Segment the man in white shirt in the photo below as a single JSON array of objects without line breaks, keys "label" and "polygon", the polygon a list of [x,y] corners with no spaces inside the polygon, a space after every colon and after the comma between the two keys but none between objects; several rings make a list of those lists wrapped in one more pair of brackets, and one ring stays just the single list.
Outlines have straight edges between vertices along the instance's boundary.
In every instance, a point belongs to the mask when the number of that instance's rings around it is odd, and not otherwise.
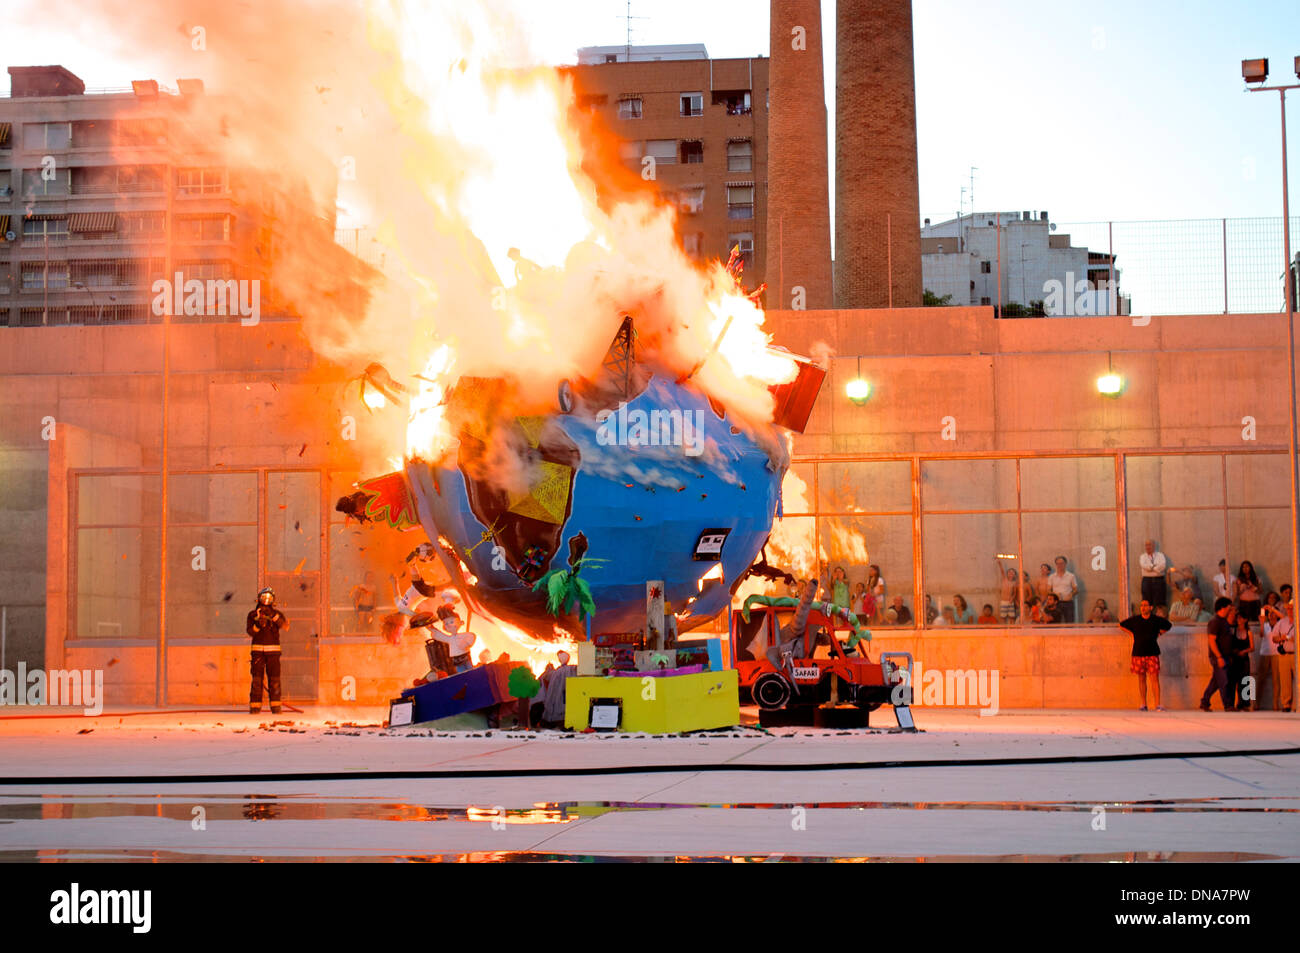
[{"label": "man in white shirt", "polygon": [[1141,572],[1141,597],[1155,606],[1168,605],[1166,576],[1168,565],[1165,555],[1157,549],[1152,538],[1144,541],[1144,551],[1138,559]]},{"label": "man in white shirt", "polygon": [[1265,608],[1260,649],[1261,675],[1259,689],[1262,695],[1263,683],[1266,679],[1270,682],[1273,710],[1291,711],[1294,707],[1294,686],[1296,641],[1295,636],[1293,604],[1288,603],[1280,610],[1276,607]]},{"label": "man in white shirt", "polygon": [[1064,556],[1058,556],[1055,561],[1056,572],[1049,576],[1049,584],[1053,593],[1057,596],[1061,613],[1061,622],[1069,625],[1075,621],[1074,600],[1078,592],[1077,579],[1073,573],[1066,571],[1067,561]]}]

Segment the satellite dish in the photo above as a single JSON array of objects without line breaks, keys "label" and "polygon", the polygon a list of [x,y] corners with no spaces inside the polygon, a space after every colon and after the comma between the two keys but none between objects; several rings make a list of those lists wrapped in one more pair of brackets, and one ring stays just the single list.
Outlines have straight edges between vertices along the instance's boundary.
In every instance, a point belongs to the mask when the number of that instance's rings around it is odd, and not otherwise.
[{"label": "satellite dish", "polygon": [[1057,224],[1052,222],[1049,226],[1049,227],[1051,231],[1056,231],[1057,229]]},{"label": "satellite dish", "polygon": [[6,241],[13,242],[16,238],[16,233],[12,230],[8,230],[5,234]]}]

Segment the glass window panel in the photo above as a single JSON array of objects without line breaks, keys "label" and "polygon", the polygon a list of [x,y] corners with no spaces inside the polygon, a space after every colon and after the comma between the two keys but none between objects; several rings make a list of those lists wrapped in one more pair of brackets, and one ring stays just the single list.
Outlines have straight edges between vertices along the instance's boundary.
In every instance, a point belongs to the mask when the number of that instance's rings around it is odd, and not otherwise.
[{"label": "glass window panel", "polygon": [[[1007,563],[998,564],[997,554],[1016,553],[1018,535],[1016,514],[964,514],[960,515],[927,515],[923,520],[922,534],[924,586],[928,603],[934,616],[931,625],[974,624],[985,604],[991,605],[996,613],[999,606],[1002,573]],[[957,595],[966,602],[966,623],[958,623]]]},{"label": "glass window panel", "polygon": [[1184,578],[1191,584],[1205,605],[1212,605],[1215,593],[1213,579],[1218,572],[1217,563],[1226,554],[1223,509],[1211,510],[1178,510],[1130,512],[1128,516],[1128,553],[1131,612],[1142,597],[1139,558],[1143,553],[1145,541],[1151,539],[1156,550],[1164,553],[1169,568],[1179,570],[1176,581],[1166,575],[1166,594],[1168,600],[1173,600],[1175,583],[1181,584]]},{"label": "glass window panel", "polygon": [[1128,507],[1181,507],[1206,505],[1221,506],[1223,502],[1222,458],[1216,454],[1189,454],[1191,455],[1132,456],[1126,457],[1126,477]]},{"label": "glass window panel", "polygon": [[158,596],[159,534],[156,528],[78,529],[76,538],[76,638],[134,638],[156,639],[158,630]]},{"label": "glass window panel", "polygon": [[1076,458],[1027,458],[1021,460],[1021,502],[1024,509],[1058,509],[1115,508],[1115,470],[1113,457],[1080,457]]},{"label": "glass window panel", "polygon": [[1226,458],[1227,468],[1227,501],[1229,506],[1258,505],[1290,505],[1290,472],[1285,454],[1227,454]]},{"label": "glass window panel", "polygon": [[1261,583],[1264,593],[1277,590],[1284,584],[1290,583],[1292,577],[1290,507],[1284,508],[1253,510],[1228,510],[1228,556],[1234,576],[1243,560],[1250,561]]},{"label": "glass window panel", "polygon": [[80,475],[77,479],[78,504],[77,521],[79,526],[110,525],[156,525],[159,521],[161,501],[158,475],[124,474],[108,475]]},{"label": "glass window panel", "polygon": [[[884,600],[876,599],[873,612],[862,619],[866,625],[894,625],[885,613],[897,595],[902,597],[904,606],[911,610],[913,584],[912,520],[909,516],[876,516],[824,517],[818,520],[819,545],[822,568],[820,574],[828,598],[833,598],[833,572],[839,566],[846,572],[846,583],[851,599],[861,583],[865,588],[878,589]],[[878,571],[878,581],[867,587],[873,565]]]},{"label": "glass window panel", "polygon": [[1015,460],[932,460],[922,462],[922,504],[926,511],[972,509],[1014,510],[1016,506]]},{"label": "glass window panel", "polygon": [[267,572],[320,571],[320,474],[316,472],[275,472],[267,474]]},{"label": "glass window panel", "polygon": [[911,462],[905,461],[870,461],[823,463],[818,464],[818,504],[820,512],[849,512],[912,511]]},{"label": "glass window panel", "polygon": [[257,481],[254,473],[224,473],[220,474],[172,474],[168,483],[168,512],[170,521],[176,523],[225,523],[238,522],[257,523]]},{"label": "glass window panel", "polygon": [[[168,631],[170,635],[197,636],[244,636],[247,613],[254,604],[259,586],[257,571],[257,526],[205,527],[190,526],[170,528],[168,536]],[[202,562],[193,550],[202,546]]]},{"label": "glass window panel", "polygon": [[[808,579],[817,572],[816,547],[816,520],[810,516],[790,517],[775,520],[766,548],[768,564],[793,574],[797,579]],[[769,594],[784,595],[794,595],[782,582],[773,586]]]},{"label": "glass window panel", "polygon": [[808,514],[813,513],[814,465],[810,463],[804,464],[792,464],[783,479],[782,486],[782,500],[783,512],[793,515]]},{"label": "glass window panel", "polygon": [[[1062,623],[1085,623],[1100,599],[1104,600],[1106,609],[1117,619],[1127,616],[1127,612],[1118,612],[1119,588],[1116,513],[1110,512],[1025,513],[1022,518],[1026,561],[1035,568],[1030,576],[1041,576],[1041,564],[1046,563],[1052,567],[1045,589],[1057,595],[1062,607]],[[1057,574],[1056,559],[1061,556],[1066,557],[1065,576],[1052,583],[1052,576]],[[1071,574],[1075,580],[1073,587],[1064,581]],[[1035,595],[1043,585],[1035,578]],[[1074,598],[1068,597],[1071,587],[1075,592]]]}]

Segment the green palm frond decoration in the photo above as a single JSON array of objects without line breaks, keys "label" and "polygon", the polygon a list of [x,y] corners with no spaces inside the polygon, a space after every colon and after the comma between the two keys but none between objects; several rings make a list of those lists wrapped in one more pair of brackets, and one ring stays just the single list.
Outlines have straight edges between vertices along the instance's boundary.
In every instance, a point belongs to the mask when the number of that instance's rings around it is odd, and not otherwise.
[{"label": "green palm frond decoration", "polygon": [[555,569],[544,574],[532,587],[533,592],[545,591],[547,598],[547,611],[554,616],[568,615],[577,606],[580,616],[594,617],[596,608],[589,584],[578,574],[584,565],[595,566],[605,561],[585,557],[578,560],[573,569]]}]

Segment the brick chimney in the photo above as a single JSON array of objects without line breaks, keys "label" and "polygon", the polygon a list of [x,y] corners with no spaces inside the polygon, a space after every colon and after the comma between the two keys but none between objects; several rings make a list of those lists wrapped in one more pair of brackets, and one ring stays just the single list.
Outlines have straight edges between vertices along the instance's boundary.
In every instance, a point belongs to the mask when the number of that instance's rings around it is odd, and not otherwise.
[{"label": "brick chimney", "polygon": [[826,309],[833,304],[828,185],[827,117],[825,104],[820,0],[771,0],[768,137],[768,209],[766,235],[765,277],[768,284],[767,307],[788,310],[795,303],[796,288],[803,288],[803,309]]},{"label": "brick chimney", "polygon": [[836,235],[834,271],[835,308],[919,307],[922,303],[922,283],[912,19],[911,0],[839,0],[837,5],[836,126]]}]

